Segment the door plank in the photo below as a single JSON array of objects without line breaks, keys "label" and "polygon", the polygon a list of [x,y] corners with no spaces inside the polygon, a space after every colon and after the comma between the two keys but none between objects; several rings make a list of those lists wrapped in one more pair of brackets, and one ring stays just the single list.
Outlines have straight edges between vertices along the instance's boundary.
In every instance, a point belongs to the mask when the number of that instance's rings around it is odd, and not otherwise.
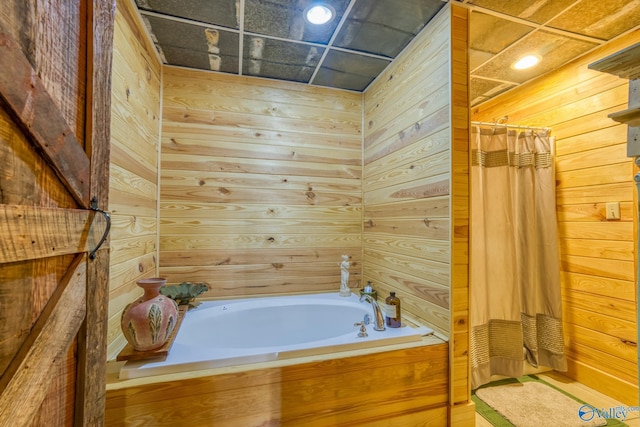
[{"label": "door plank", "polygon": [[86,210],[45,208],[17,205],[0,205],[0,235],[12,237],[0,239],[0,263],[14,262],[53,256],[71,254],[91,250],[100,238],[106,224],[99,214],[95,227],[91,226],[96,213]]},{"label": "door plank", "polygon": [[[106,209],[108,205],[110,156],[111,84],[112,54],[116,0],[93,0],[88,2],[88,40],[87,65],[88,71],[87,94],[87,152],[90,158],[90,191],[99,208]],[[106,365],[108,322],[109,286],[109,250],[105,247],[97,252],[94,260],[88,262],[87,271],[86,316],[78,335],[78,362],[76,386],[76,395],[75,424],[79,426],[102,426],[104,422]]]},{"label": "door plank", "polygon": [[89,178],[90,163],[81,145],[35,71],[18,44],[0,22],[0,93],[3,100],[22,125],[24,131],[50,162],[60,179],[64,182],[75,199],[81,207],[88,208],[90,196],[90,182]]},{"label": "door plank", "polygon": [[0,426],[29,425],[39,408],[48,390],[48,386],[51,380],[51,371],[67,352],[77,333],[85,316],[85,306],[76,302],[84,301],[86,292],[86,254],[79,254],[71,264],[67,273],[54,293],[32,329],[28,337],[0,381]]}]

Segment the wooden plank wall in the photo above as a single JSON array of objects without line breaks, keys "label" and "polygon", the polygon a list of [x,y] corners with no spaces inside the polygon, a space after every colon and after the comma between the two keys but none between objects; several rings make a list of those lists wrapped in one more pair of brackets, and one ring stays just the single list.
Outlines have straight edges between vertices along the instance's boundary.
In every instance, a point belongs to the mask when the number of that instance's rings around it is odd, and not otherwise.
[{"label": "wooden plank wall", "polygon": [[[508,114],[510,123],[551,127],[556,138],[556,190],[562,269],[564,328],[569,365],[568,375],[629,405],[636,404],[638,381],[636,318],[637,295],[635,282],[636,262],[636,195],[633,177],[635,170],[631,159],[626,157],[627,126],[618,124],[606,116],[610,113],[626,109],[628,81],[611,75],[589,70],[586,65],[640,41],[640,31],[636,31],[542,78],[472,109],[472,120],[490,121]],[[621,221],[607,221],[605,215],[605,202],[621,202]]]},{"label": "wooden plank wall", "polygon": [[351,288],[359,287],[361,268],[361,126],[362,103],[360,94],[290,83],[164,67],[160,225],[160,274],[173,284],[188,281],[207,283],[211,289],[206,295],[212,297],[231,297],[339,290],[341,254],[351,256]]},{"label": "wooden plank wall", "polygon": [[364,280],[371,280],[383,297],[394,290],[401,299],[403,309],[422,319],[453,341],[450,351],[450,403],[464,409],[450,413],[457,426],[473,423],[474,416],[473,405],[469,405],[468,358],[468,234],[469,230],[468,151],[468,13],[466,9],[448,4],[442,11],[364,94],[364,171],[363,178],[364,212],[363,222]]},{"label": "wooden plank wall", "polygon": [[470,183],[469,154],[469,60],[468,56],[469,36],[469,13],[468,9],[451,4],[450,48],[451,64],[451,151],[452,155],[451,214],[452,227],[451,234],[451,291],[450,396],[450,425],[475,425],[475,406],[470,400],[469,329],[469,217],[470,211],[469,188]]},{"label": "wooden plank wall", "polygon": [[158,166],[160,122],[161,67],[153,46],[149,43],[132,0],[118,0],[115,25],[112,85],[111,161],[110,172],[109,210],[112,215],[109,300],[108,359],[113,359],[126,342],[120,330],[120,315],[125,306],[142,294],[141,289],[134,283],[141,278],[157,275],[158,193]]},{"label": "wooden plank wall", "polygon": [[402,308],[427,321],[447,337],[450,333],[451,238],[450,234],[451,186],[451,127],[449,71],[450,67],[449,46],[449,8],[445,8],[398,58],[364,93],[364,171],[363,176],[364,218],[363,248],[364,280],[371,280],[383,299],[392,290],[401,298]]}]

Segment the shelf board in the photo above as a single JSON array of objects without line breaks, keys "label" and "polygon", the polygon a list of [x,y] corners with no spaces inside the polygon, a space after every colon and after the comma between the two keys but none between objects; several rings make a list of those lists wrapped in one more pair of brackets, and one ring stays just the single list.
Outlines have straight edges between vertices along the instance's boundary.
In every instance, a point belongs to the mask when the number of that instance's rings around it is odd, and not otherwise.
[{"label": "shelf board", "polygon": [[620,123],[625,124],[632,127],[636,127],[640,126],[640,107],[636,107],[625,110],[609,114],[608,117]]},{"label": "shelf board", "polygon": [[180,326],[189,306],[187,305],[180,305],[178,308],[178,318],[175,326],[170,336],[162,347],[153,350],[143,351],[138,351],[134,349],[132,345],[128,343],[117,356],[116,361],[135,360],[143,360],[153,358],[166,357],[168,354]]},{"label": "shelf board", "polygon": [[615,75],[619,77],[632,80],[640,78],[640,43],[637,43],[600,60],[593,63],[589,64],[588,68],[598,71]]}]

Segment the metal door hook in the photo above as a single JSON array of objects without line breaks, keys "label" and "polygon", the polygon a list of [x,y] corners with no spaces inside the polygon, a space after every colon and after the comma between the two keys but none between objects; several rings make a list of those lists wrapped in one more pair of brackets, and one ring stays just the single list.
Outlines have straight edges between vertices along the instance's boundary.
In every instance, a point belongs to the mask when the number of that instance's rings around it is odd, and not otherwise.
[{"label": "metal door hook", "polygon": [[107,224],[104,232],[102,237],[95,248],[90,252],[89,257],[92,260],[96,258],[96,254],[105,241],[109,233],[111,226],[111,218],[109,212],[107,212],[98,208],[98,202],[96,197],[94,196],[91,201],[90,209],[97,212],[101,213],[105,219]]}]

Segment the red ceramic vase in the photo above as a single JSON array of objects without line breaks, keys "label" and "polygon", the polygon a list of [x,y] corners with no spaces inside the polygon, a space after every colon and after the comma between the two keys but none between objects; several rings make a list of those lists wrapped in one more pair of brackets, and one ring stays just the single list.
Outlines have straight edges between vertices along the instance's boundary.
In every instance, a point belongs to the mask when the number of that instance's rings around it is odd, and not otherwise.
[{"label": "red ceramic vase", "polygon": [[159,289],[165,284],[167,279],[163,278],[148,278],[136,281],[137,285],[144,289],[144,295],[139,299],[129,304],[123,312],[121,319],[121,327],[125,337],[135,350],[142,351],[154,350],[164,345],[174,328],[178,318],[178,308],[175,301],[159,293]]}]

